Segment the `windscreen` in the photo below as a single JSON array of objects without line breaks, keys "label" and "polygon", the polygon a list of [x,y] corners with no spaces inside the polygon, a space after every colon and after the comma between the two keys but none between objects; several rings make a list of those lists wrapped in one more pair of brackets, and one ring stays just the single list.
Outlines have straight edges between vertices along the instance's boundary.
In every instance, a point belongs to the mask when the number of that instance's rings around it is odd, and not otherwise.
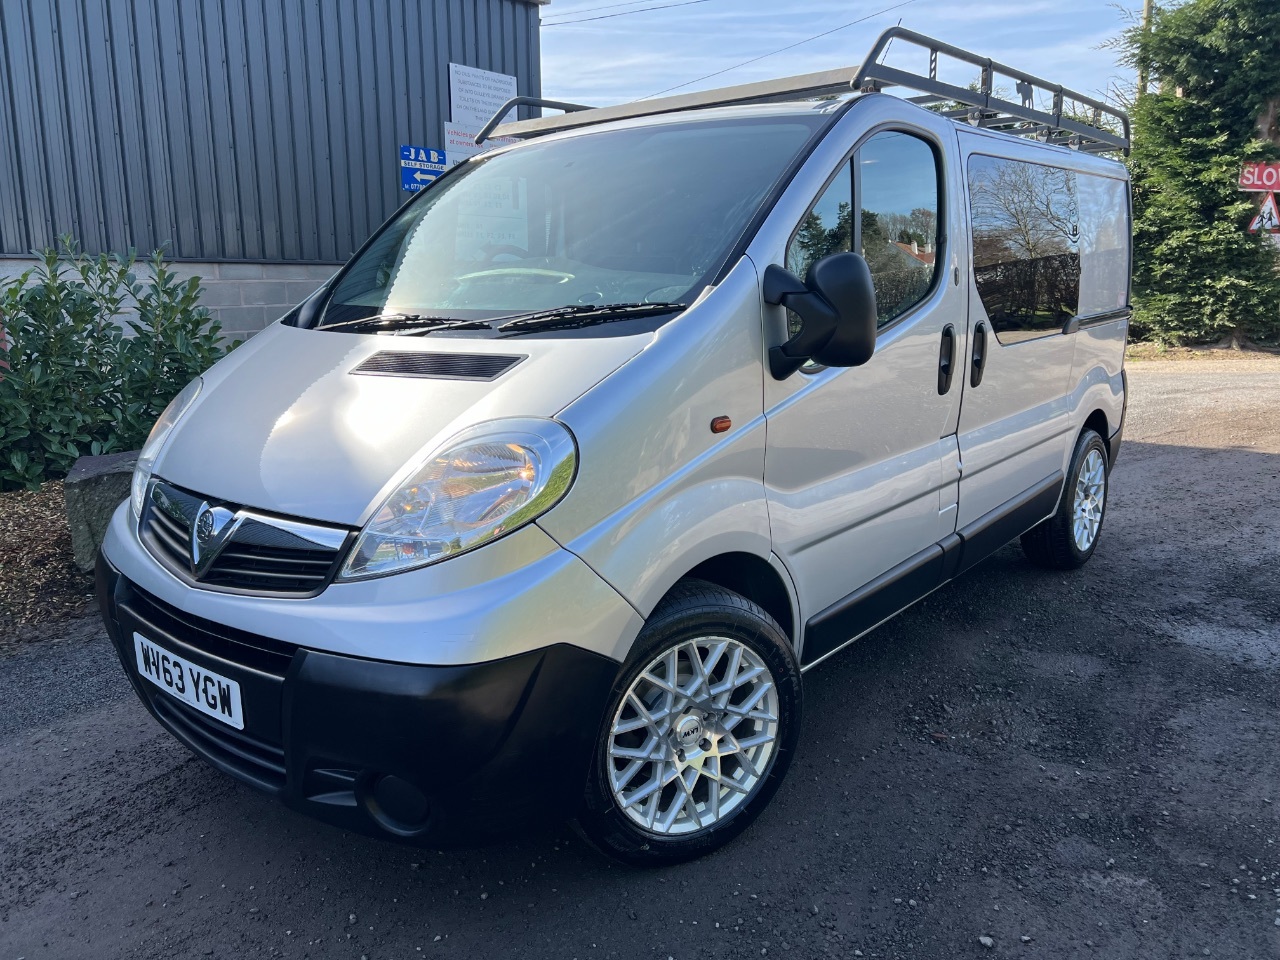
[{"label": "windscreen", "polygon": [[320,328],[380,315],[405,314],[438,319],[483,320],[571,305],[634,303],[687,303],[711,281],[788,165],[830,117],[820,115],[690,121],[593,133],[527,145],[472,162],[439,181],[397,215],[354,262],[336,286],[321,316]]}]

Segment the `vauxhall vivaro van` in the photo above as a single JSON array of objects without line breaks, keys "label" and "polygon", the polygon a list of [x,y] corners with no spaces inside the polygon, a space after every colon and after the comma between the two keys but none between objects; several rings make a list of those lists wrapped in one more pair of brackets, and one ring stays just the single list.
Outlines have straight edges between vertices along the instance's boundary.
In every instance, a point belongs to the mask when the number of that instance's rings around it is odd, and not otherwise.
[{"label": "vauxhall vivaro van", "polygon": [[[1127,119],[1086,97],[898,28],[885,33],[861,68],[516,122],[499,130],[523,141],[468,160],[412,199],[312,298],[192,382],[168,407],[140,455],[131,499],[115,513],[98,568],[99,602],[131,683],[157,721],[213,766],[335,825],[432,844],[471,838],[540,816],[571,818],[600,850],[631,863],[668,863],[712,850],[745,829],[774,794],[798,741],[803,673],[1019,535],[1029,560],[1061,569],[1079,567],[1096,551],[1125,412],[1123,353],[1129,316],[1130,222],[1126,168],[1099,154],[1127,149]],[[920,75],[877,62],[892,38],[929,59]],[[974,90],[938,78],[939,57],[979,68]]]}]

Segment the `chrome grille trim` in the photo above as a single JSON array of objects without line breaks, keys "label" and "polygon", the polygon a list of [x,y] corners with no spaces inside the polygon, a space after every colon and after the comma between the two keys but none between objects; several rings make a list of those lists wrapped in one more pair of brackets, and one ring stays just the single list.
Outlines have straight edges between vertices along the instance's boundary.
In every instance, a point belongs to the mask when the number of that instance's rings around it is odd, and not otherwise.
[{"label": "chrome grille trim", "polygon": [[[171,572],[192,585],[223,592],[257,595],[314,596],[323,590],[331,580],[355,531],[275,516],[215,500],[210,500],[159,479],[151,480],[138,534],[146,548]],[[223,523],[207,541],[193,535],[203,513],[215,514]]]}]

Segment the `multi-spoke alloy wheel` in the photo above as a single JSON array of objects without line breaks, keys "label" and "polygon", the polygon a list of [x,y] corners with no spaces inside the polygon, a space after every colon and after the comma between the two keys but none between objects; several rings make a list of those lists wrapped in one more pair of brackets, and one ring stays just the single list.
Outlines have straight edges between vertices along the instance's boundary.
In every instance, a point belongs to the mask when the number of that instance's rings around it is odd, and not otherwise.
[{"label": "multi-spoke alloy wheel", "polygon": [[737,640],[720,636],[691,639],[670,648],[651,661],[629,687],[614,716],[610,734],[610,784],[619,808],[642,829],[661,835],[676,835],[704,829],[733,813],[754,791],[772,759],[778,732],[778,697],[774,677],[759,655]]},{"label": "multi-spoke alloy wheel", "polygon": [[703,581],[690,580],[679,582],[650,615],[620,673],[605,711],[578,821],[582,834],[607,855],[635,865],[672,864],[709,853],[739,835],[770,801],[789,765],[798,736],[801,707],[800,668],[785,632],[761,607],[738,594]]},{"label": "multi-spoke alloy wheel", "polygon": [[1106,493],[1106,463],[1101,451],[1093,449],[1088,452],[1077,476],[1073,510],[1073,536],[1077,547],[1081,552],[1088,551],[1095,541],[1101,523]]},{"label": "multi-spoke alloy wheel", "polygon": [[1055,569],[1071,569],[1080,567],[1090,558],[1097,546],[1105,514],[1110,464],[1107,448],[1100,435],[1092,429],[1086,428],[1081,432],[1074,449],[1062,495],[1054,514],[1021,536],[1024,553],[1035,563]]}]

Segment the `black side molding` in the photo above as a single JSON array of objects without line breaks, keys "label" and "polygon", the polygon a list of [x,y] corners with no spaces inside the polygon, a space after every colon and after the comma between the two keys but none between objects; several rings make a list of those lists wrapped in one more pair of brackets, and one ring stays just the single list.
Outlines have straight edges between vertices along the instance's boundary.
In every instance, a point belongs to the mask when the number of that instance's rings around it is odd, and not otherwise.
[{"label": "black side molding", "polygon": [[1003,504],[957,531],[958,536],[962,542],[961,555],[955,575],[961,574],[1051,514],[1057,505],[1065,474],[1059,471],[1025,492]]},{"label": "black side molding", "polygon": [[1065,322],[1061,332],[1065,335],[1073,334],[1083,327],[1089,327],[1123,319],[1127,320],[1131,319],[1132,311],[1129,307],[1082,316],[1073,316]]},{"label": "black side molding", "polygon": [[807,667],[856,639],[970,568],[1051,514],[1057,505],[1065,475],[1059,471],[932,546],[909,558],[817,614],[807,622],[801,666]]},{"label": "black side molding", "polygon": [[1122,368],[1121,373],[1124,395],[1120,423],[1108,440],[1108,471],[1114,466],[1122,443],[1125,422],[1127,415],[1127,408],[1129,395],[1127,371]]},{"label": "black side molding", "polygon": [[935,545],[901,563],[814,616],[807,624],[802,663],[806,666],[837,649],[850,639],[866,632],[930,592],[943,582],[944,551],[941,545]]}]

